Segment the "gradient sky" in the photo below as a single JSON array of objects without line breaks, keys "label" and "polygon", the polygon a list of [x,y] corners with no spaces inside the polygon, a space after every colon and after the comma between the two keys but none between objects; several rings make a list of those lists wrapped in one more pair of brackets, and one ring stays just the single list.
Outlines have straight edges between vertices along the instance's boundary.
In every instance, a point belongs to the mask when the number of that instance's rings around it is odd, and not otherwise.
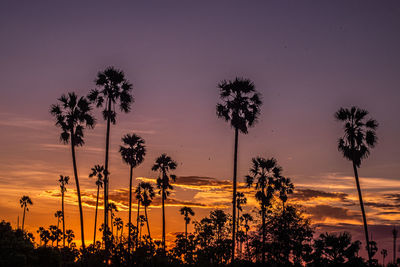
[{"label": "gradient sky", "polygon": [[[134,86],[135,102],[131,113],[117,115],[117,125],[111,129],[111,194],[122,210],[117,214],[126,221],[126,206],[129,169],[122,162],[118,153],[121,135],[134,131],[146,140],[148,152],[145,162],[135,170],[134,176],[153,180],[157,175],[150,170],[155,158],[164,151],[179,163],[176,175],[186,177],[178,180],[167,211],[167,231],[172,239],[172,234],[183,229],[183,219],[178,213],[179,207],[186,204],[193,205],[198,220],[216,206],[229,209],[233,153],[233,130],[215,115],[215,106],[218,100],[217,82],[237,76],[250,78],[264,97],[259,123],[247,135],[239,137],[239,182],[246,175],[253,156],[275,157],[298,189],[293,201],[301,201],[309,215],[324,230],[349,230],[358,239],[363,240],[359,208],[351,165],[337,152],[336,143],[341,133],[341,125],[334,120],[333,114],[341,106],[357,105],[368,110],[380,124],[378,131],[379,143],[362,166],[360,173],[372,235],[380,247],[390,249],[390,228],[399,223],[400,187],[400,126],[398,117],[400,113],[400,1],[286,1],[152,1],[114,4],[100,1],[70,2],[36,1],[32,2],[2,1],[0,7],[0,152],[0,217],[15,224],[21,212],[18,201],[23,194],[29,194],[35,203],[27,215],[26,226],[29,231],[57,222],[53,215],[60,205],[57,180],[59,174],[73,176],[69,147],[58,143],[59,130],[55,126],[48,109],[62,93],[74,91],[83,96],[95,87],[94,81],[97,72],[111,65],[123,70]],[[94,181],[87,178],[91,165],[104,163],[105,126],[97,109],[98,122],[95,129],[86,132],[86,145],[78,150],[78,164],[82,190],[84,194],[86,239],[92,240]],[[67,191],[66,224],[79,236],[75,184],[71,181]],[[159,205],[154,205],[150,211],[150,224],[156,238],[161,232]],[[250,199],[249,211],[257,204]]]}]

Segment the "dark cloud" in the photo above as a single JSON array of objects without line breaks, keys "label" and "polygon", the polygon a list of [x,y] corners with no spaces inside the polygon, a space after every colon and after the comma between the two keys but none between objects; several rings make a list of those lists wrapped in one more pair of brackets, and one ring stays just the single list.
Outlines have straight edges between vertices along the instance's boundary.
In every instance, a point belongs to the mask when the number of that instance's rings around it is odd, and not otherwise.
[{"label": "dark cloud", "polygon": [[339,192],[327,192],[319,190],[307,189],[296,189],[292,196],[295,200],[304,201],[311,200],[311,199],[320,197],[327,198],[332,198],[339,199],[345,201],[347,201],[348,194]]},{"label": "dark cloud", "polygon": [[399,208],[399,205],[397,204],[384,203],[372,202],[364,202],[364,205],[367,206],[379,208],[386,208],[390,209]]},{"label": "dark cloud", "polygon": [[306,209],[307,213],[311,214],[312,219],[318,220],[322,220],[326,218],[341,219],[358,219],[359,217],[358,215],[347,209],[342,207],[336,207],[328,205],[317,205],[315,206],[307,207]]},{"label": "dark cloud", "polygon": [[400,193],[395,193],[397,194],[385,194],[384,197],[389,200],[393,201],[400,204]]}]

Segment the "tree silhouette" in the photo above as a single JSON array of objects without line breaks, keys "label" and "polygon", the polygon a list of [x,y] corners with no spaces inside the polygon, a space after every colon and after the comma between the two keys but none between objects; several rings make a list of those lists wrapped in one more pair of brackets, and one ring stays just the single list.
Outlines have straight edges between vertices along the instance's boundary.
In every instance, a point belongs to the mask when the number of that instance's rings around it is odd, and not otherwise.
[{"label": "tree silhouette", "polygon": [[118,240],[118,233],[121,229],[121,238],[119,239],[121,243],[122,238],[123,222],[121,218],[120,217],[116,217],[118,218],[115,218],[114,223],[115,228],[116,226],[116,239]]},{"label": "tree silhouette", "polygon": [[253,219],[252,215],[248,213],[245,213],[240,217],[243,218],[245,231],[246,247],[248,259],[250,259],[250,252],[249,239],[248,232],[250,229],[250,224],[253,220]]},{"label": "tree silhouette", "polygon": [[111,202],[108,204],[108,208],[110,213],[110,218],[111,232],[112,236],[114,234],[113,231],[113,221],[116,214],[114,213],[119,211],[118,210],[118,209],[116,205],[114,204],[116,203]]},{"label": "tree silhouette", "polygon": [[280,177],[277,182],[278,182],[277,190],[279,191],[279,197],[282,202],[282,207],[283,213],[285,210],[285,204],[288,198],[288,194],[292,194],[294,190],[294,186],[292,182],[291,184],[291,179],[289,178],[284,177]]},{"label": "tree silhouette", "polygon": [[394,227],[392,231],[393,243],[393,262],[395,265],[396,261],[396,242],[398,235],[398,230]]},{"label": "tree silhouette", "polygon": [[217,85],[220,90],[220,98],[222,103],[218,103],[216,107],[217,116],[223,119],[231,124],[235,131],[234,158],[233,183],[233,209],[232,242],[233,240],[232,249],[232,262],[234,262],[235,256],[235,238],[236,216],[236,198],[237,176],[237,165],[238,143],[238,135],[239,131],[244,134],[248,134],[248,128],[253,126],[256,122],[260,112],[260,107],[262,103],[259,93],[255,90],[255,86],[249,79],[235,78],[235,81],[222,81]]},{"label": "tree silhouette", "polygon": [[96,243],[97,222],[97,218],[99,197],[100,187],[104,186],[103,185],[104,172],[105,172],[104,166],[96,165],[92,168],[91,167],[91,172],[89,175],[90,178],[95,177],[97,177],[96,184],[97,188],[96,201],[95,218],[94,225],[94,232],[93,245],[97,244]]},{"label": "tree silhouette", "polygon": [[83,213],[81,197],[75,152],[75,147],[84,145],[84,131],[85,127],[92,128],[94,127],[95,121],[94,117],[90,113],[91,109],[90,104],[85,97],[78,97],[75,93],[71,92],[66,95],[62,95],[58,100],[60,103],[51,106],[50,112],[56,119],[56,126],[60,127],[62,131],[59,139],[66,144],[70,143],[71,147],[73,166],[76,186],[77,190],[79,206],[82,246],[85,250],[84,232]]},{"label": "tree silhouette", "polygon": [[[145,142],[141,137],[135,134],[127,134],[122,138],[123,146],[120,146],[120,151],[123,161],[130,166],[129,199],[129,207],[128,220],[128,224],[131,225],[131,217],[132,195],[132,189],[133,169],[142,163],[144,159],[146,153]],[[128,231],[128,252],[131,248],[131,231]]]},{"label": "tree silhouette", "polygon": [[23,195],[25,196],[21,197],[20,202],[21,208],[23,208],[23,214],[22,227],[22,231],[24,231],[25,214],[27,210],[28,212],[29,210],[28,205],[33,205],[33,203],[29,196],[27,196]]},{"label": "tree silhouette", "polygon": [[63,247],[65,247],[65,220],[64,203],[64,195],[66,191],[67,191],[66,186],[68,183],[70,178],[67,176],[60,175],[59,181],[60,185],[60,189],[62,198],[62,212],[63,230]]},{"label": "tree silhouette", "polygon": [[68,245],[68,247],[70,247],[70,243],[72,242],[75,237],[73,230],[69,229],[67,230],[66,231],[66,237]]},{"label": "tree silhouette", "polygon": [[157,158],[155,163],[152,168],[153,171],[158,171],[159,173],[157,180],[157,188],[161,190],[159,190],[159,194],[161,194],[162,200],[162,243],[164,254],[165,252],[165,201],[170,192],[174,187],[170,184],[170,178],[174,181],[176,180],[176,176],[172,174],[169,174],[170,170],[175,170],[177,166],[177,163],[171,159],[172,158],[166,155],[167,154],[163,154]]},{"label": "tree silhouette", "polygon": [[250,175],[246,175],[246,182],[248,187],[250,187],[254,184],[257,191],[255,196],[261,207],[262,227],[262,263],[265,263],[266,235],[265,219],[266,215],[266,209],[271,203],[274,193],[277,189],[277,184],[281,175],[281,167],[277,166],[277,162],[274,158],[266,159],[260,157],[252,158],[252,166],[249,171]]},{"label": "tree silhouette", "polygon": [[59,242],[61,238],[60,237],[62,233],[60,229],[55,225],[50,225],[49,227],[50,235],[51,233],[50,238],[50,239],[52,242],[52,246],[54,246],[54,242],[57,242],[58,245],[58,241]]},{"label": "tree silhouette", "polygon": [[[57,227],[59,230],[59,224],[62,219],[63,221],[63,212],[61,211],[56,211],[54,215],[57,219]],[[57,239],[56,247],[58,248],[58,244],[59,240]]]},{"label": "tree silhouette", "polygon": [[39,227],[39,230],[38,228],[37,233],[39,233],[39,237],[42,242],[43,242],[44,246],[45,247],[46,247],[48,242],[49,242],[50,238],[50,232],[46,229],[43,227]]},{"label": "tree silhouette", "polygon": [[190,222],[191,220],[190,216],[194,216],[195,214],[193,210],[189,207],[185,207],[187,206],[180,208],[180,214],[184,216],[185,226],[185,237],[187,240],[187,226]]},{"label": "tree silhouette", "polygon": [[104,107],[103,114],[103,118],[107,121],[106,136],[105,165],[104,188],[104,224],[106,229],[103,233],[105,241],[106,251],[108,248],[108,238],[107,234],[108,230],[108,207],[107,209],[108,201],[108,181],[109,171],[108,167],[109,159],[109,150],[110,128],[111,123],[116,124],[116,116],[115,105],[119,104],[119,107],[122,112],[128,113],[131,108],[131,104],[134,100],[131,94],[132,88],[132,84],[127,80],[125,78],[124,72],[113,67],[108,67],[102,72],[98,73],[95,82],[98,89],[92,90],[88,96],[89,100],[96,104],[97,107]]},{"label": "tree silhouette", "polygon": [[147,208],[149,207],[152,202],[152,198],[153,199],[155,195],[153,187],[150,183],[146,182],[141,182],[140,184],[142,195],[141,201],[144,207],[145,215],[145,219],[147,226],[148,235],[150,239],[151,239],[149,223],[147,212]]},{"label": "tree silhouette", "polygon": [[383,261],[383,266],[385,266],[385,258],[387,257],[388,251],[386,249],[382,249],[381,252],[382,257]]},{"label": "tree silhouette", "polygon": [[363,159],[367,158],[370,153],[370,148],[373,148],[377,142],[377,138],[375,130],[377,129],[378,125],[377,121],[373,119],[366,119],[368,111],[354,106],[349,109],[345,108],[340,108],[335,114],[336,121],[337,120],[344,123],[344,135],[338,141],[338,149],[346,159],[352,161],[361,210],[362,214],[369,261],[371,262],[372,258],[368,233],[367,221],[363,202],[357,167],[359,168]]}]

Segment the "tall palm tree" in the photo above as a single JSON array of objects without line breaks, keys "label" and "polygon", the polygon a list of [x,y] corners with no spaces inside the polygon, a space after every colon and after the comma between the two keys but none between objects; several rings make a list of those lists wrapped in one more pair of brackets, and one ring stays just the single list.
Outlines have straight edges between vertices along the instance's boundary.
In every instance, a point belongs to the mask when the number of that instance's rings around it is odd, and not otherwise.
[{"label": "tall palm tree", "polygon": [[187,227],[191,220],[190,216],[194,216],[195,214],[193,210],[189,207],[185,207],[187,206],[180,208],[180,214],[184,216],[185,226],[185,237],[187,240]]},{"label": "tall palm tree", "polygon": [[68,183],[70,178],[67,176],[60,175],[59,181],[60,185],[60,189],[62,198],[62,212],[63,230],[63,247],[65,247],[65,220],[64,203],[64,195],[66,191],[67,191],[66,186]]},{"label": "tall palm tree", "polygon": [[83,213],[77,166],[75,152],[75,147],[84,145],[84,131],[85,127],[89,128],[93,128],[95,124],[95,120],[91,113],[91,108],[90,104],[85,97],[79,97],[73,92],[71,92],[66,95],[62,95],[58,100],[60,102],[51,106],[50,112],[56,119],[56,126],[61,128],[62,132],[59,139],[66,144],[71,143],[71,149],[74,173],[77,191],[80,216],[80,221],[82,246],[85,250]]},{"label": "tall palm tree", "polygon": [[105,165],[104,188],[104,223],[106,231],[103,231],[106,249],[108,248],[108,207],[107,209],[108,201],[108,182],[109,170],[108,166],[109,160],[109,150],[110,128],[110,124],[116,124],[116,114],[115,107],[118,103],[121,111],[127,113],[131,110],[131,104],[134,100],[131,94],[132,85],[127,79],[126,81],[124,72],[113,67],[108,67],[103,71],[98,73],[95,82],[98,89],[92,90],[88,96],[89,100],[96,104],[97,107],[104,107],[103,114],[103,118],[107,121],[106,136]]},{"label": "tall palm tree", "polygon": [[175,170],[177,166],[177,163],[171,159],[172,158],[166,155],[167,154],[163,154],[157,158],[155,163],[152,168],[153,171],[158,171],[159,173],[157,180],[157,187],[159,190],[159,194],[161,194],[162,202],[162,243],[164,254],[165,252],[165,201],[170,192],[174,187],[170,184],[170,179],[175,182],[176,176],[168,173],[172,170]]},{"label": "tall palm tree", "polygon": [[396,242],[398,235],[398,230],[395,228],[394,227],[392,231],[393,241],[393,263],[396,264]]},{"label": "tall palm tree", "polygon": [[[122,137],[123,146],[120,146],[120,151],[123,161],[130,166],[129,199],[129,207],[128,220],[128,224],[131,225],[131,218],[132,196],[132,189],[133,169],[140,165],[144,161],[144,157],[146,153],[145,142],[141,137],[135,134],[128,134]],[[128,251],[131,252],[131,232],[133,231],[128,231]]]},{"label": "tall palm tree", "polygon": [[33,203],[29,196],[27,196],[23,195],[25,196],[21,197],[20,202],[21,208],[23,208],[23,214],[22,227],[22,231],[24,231],[25,214],[27,210],[28,212],[29,210],[28,205],[33,205]]},{"label": "tall palm tree", "polygon": [[147,229],[149,238],[151,238],[150,231],[149,222],[147,213],[147,209],[150,205],[155,195],[155,193],[153,187],[150,183],[146,182],[141,182],[140,184],[142,195],[141,201],[143,206],[144,206],[145,216],[145,220],[147,225]]},{"label": "tall palm tree", "polygon": [[220,90],[220,96],[221,102],[216,105],[217,116],[230,123],[230,125],[234,128],[235,132],[234,154],[233,185],[233,212],[232,216],[233,220],[232,229],[232,262],[234,262],[235,256],[235,238],[236,216],[236,198],[237,176],[237,165],[238,143],[238,137],[239,131],[244,134],[248,134],[248,128],[254,126],[260,113],[260,107],[262,103],[259,93],[255,89],[253,82],[248,79],[238,78],[237,77],[232,81],[222,81],[217,85]]},{"label": "tall palm tree", "polygon": [[277,185],[278,181],[281,176],[281,167],[279,167],[275,158],[265,159],[260,157],[252,158],[252,166],[249,171],[250,175],[246,175],[246,182],[248,187],[250,187],[254,184],[257,191],[255,196],[259,203],[261,207],[262,225],[262,263],[265,263],[265,252],[266,248],[265,244],[266,240],[266,226],[265,228],[266,211],[267,207],[271,204],[271,200],[273,197],[274,193],[277,189]]},{"label": "tall palm tree", "polygon": [[[61,211],[56,211],[54,215],[57,219],[57,228],[59,228],[60,221],[63,220],[63,212]],[[57,242],[56,246],[58,247],[59,241],[57,238]]]},{"label": "tall palm tree", "polygon": [[105,171],[104,166],[96,165],[92,168],[91,167],[91,172],[89,175],[90,179],[92,177],[97,177],[96,184],[97,188],[96,203],[95,215],[94,230],[94,234],[93,245],[97,244],[96,243],[97,222],[97,218],[99,197],[100,187],[104,186],[103,185],[103,181],[104,173]]},{"label": "tall palm tree", "polygon": [[376,131],[378,124],[376,120],[372,119],[367,119],[368,111],[354,106],[349,109],[345,108],[340,108],[335,114],[336,121],[337,120],[344,123],[344,135],[338,139],[338,149],[346,159],[352,161],[361,210],[363,219],[366,242],[368,253],[369,261],[371,264],[372,256],[368,233],[367,221],[363,203],[362,194],[359,182],[358,169],[360,167],[362,160],[367,158],[370,153],[370,149],[376,145],[377,141]]}]

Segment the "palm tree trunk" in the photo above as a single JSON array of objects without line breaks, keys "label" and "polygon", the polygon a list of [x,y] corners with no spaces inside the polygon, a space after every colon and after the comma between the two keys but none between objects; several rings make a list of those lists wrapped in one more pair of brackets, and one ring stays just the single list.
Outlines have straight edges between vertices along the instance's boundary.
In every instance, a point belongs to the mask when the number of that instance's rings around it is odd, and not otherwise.
[{"label": "palm tree trunk", "polygon": [[[57,229],[59,229],[59,217],[57,217]],[[56,246],[58,249],[59,240],[57,235]]]},{"label": "palm tree trunk", "polygon": [[22,231],[24,231],[24,225],[25,215],[26,209],[26,205],[24,205],[23,217],[22,224]]},{"label": "palm tree trunk", "polygon": [[366,216],[363,203],[362,194],[359,182],[359,178],[358,174],[357,167],[354,161],[353,162],[353,166],[354,172],[357,188],[359,199],[361,209],[362,213],[364,228],[366,241],[367,245],[367,249],[369,261],[369,264],[371,264],[372,260],[370,248],[369,238],[368,231]]},{"label": "palm tree trunk", "polygon": [[233,180],[233,212],[232,217],[233,221],[232,230],[232,254],[231,263],[234,264],[235,256],[235,243],[236,213],[236,193],[237,173],[237,162],[238,142],[238,128],[235,128],[235,135],[234,154],[234,161]]},{"label": "palm tree trunk", "polygon": [[64,206],[64,189],[62,189],[62,212],[63,228],[63,247],[65,247],[65,221]]},{"label": "palm tree trunk", "polygon": [[80,189],[78,175],[77,168],[75,152],[75,145],[74,136],[74,132],[75,131],[71,130],[71,148],[73,164],[74,173],[76,186],[77,188],[78,200],[80,215],[81,236],[82,242],[82,248],[85,249],[84,229],[83,216],[83,211],[82,207]]},{"label": "palm tree trunk", "polygon": [[165,244],[165,205],[164,201],[165,197],[165,192],[163,188],[162,193],[162,242],[164,254],[165,254],[166,247]]},{"label": "palm tree trunk", "polygon": [[[140,222],[139,224],[140,210],[140,200],[138,200],[137,216],[137,226],[136,241],[136,249],[137,249],[139,241],[139,228],[140,226],[139,227]],[[139,189],[140,191],[140,188]],[[140,195],[140,192],[139,193]]]},{"label": "palm tree trunk", "polygon": [[145,215],[147,226],[148,233],[150,240],[151,238],[150,233],[150,229],[149,224],[147,212],[147,206],[144,206],[145,210]]},{"label": "palm tree trunk", "polygon": [[187,224],[188,224],[186,220],[185,221],[185,237],[187,241]]},{"label": "palm tree trunk", "polygon": [[[103,232],[105,243],[105,248],[107,252],[108,250],[109,245],[108,242],[108,173],[109,149],[110,129],[110,118],[109,115],[107,119],[106,140],[105,163],[104,180],[104,228]],[[111,110],[111,98],[109,98],[108,105],[108,114]]]},{"label": "palm tree trunk", "polygon": [[93,245],[97,244],[96,243],[96,241],[97,221],[98,205],[99,197],[99,190],[100,186],[98,183],[97,190],[96,205],[95,214],[94,231],[94,236]]},{"label": "palm tree trunk", "polygon": [[130,171],[130,175],[129,192],[129,205],[128,222],[128,252],[130,255],[131,249],[131,215],[132,197],[132,186],[133,172],[133,168],[131,165]]}]

